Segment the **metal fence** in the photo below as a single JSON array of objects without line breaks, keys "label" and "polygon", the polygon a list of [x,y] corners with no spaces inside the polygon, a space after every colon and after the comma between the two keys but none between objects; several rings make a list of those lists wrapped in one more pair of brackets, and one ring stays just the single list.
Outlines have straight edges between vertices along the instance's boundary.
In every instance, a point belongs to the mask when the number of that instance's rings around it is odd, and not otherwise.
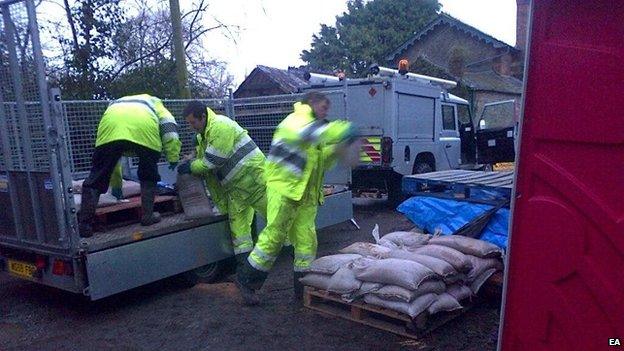
[{"label": "metal fence", "polygon": [[67,164],[65,145],[62,141],[61,120],[47,85],[34,0],[5,0],[0,2],[0,102],[0,204],[5,210],[0,213],[0,238],[6,243],[46,249],[67,249],[74,233],[68,235],[67,227],[75,227],[75,216],[71,211],[73,200],[64,189],[63,184],[70,180],[69,170],[61,165]]},{"label": "metal fence", "polygon": [[[303,94],[284,95],[237,99],[209,99],[201,100],[217,113],[226,115],[235,120],[248,131],[250,136],[264,153],[268,152],[275,129],[282,119],[292,112],[294,103],[302,98]],[[82,175],[91,168],[91,158],[93,151],[98,123],[110,101],[62,101],[62,107],[64,124],[68,135],[68,149],[72,173],[76,175]],[[182,154],[186,154],[192,151],[192,139],[195,133],[189,127],[182,115],[183,109],[190,100],[163,100],[164,105],[175,117],[178,123],[179,134],[182,142]],[[338,111],[334,117],[344,118],[340,111],[345,111],[341,106],[343,95],[341,91],[332,91],[327,93],[332,101],[333,111]],[[136,160],[132,159],[132,164],[136,166]]]}]

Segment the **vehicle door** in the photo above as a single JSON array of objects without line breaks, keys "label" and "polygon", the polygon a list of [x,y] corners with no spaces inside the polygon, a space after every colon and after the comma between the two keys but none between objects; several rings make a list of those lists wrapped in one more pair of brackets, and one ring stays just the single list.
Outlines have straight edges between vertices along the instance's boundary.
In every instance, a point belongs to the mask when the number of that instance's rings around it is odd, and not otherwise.
[{"label": "vehicle door", "polygon": [[502,162],[513,162],[515,159],[515,130],[516,124],[514,116],[515,114],[515,100],[509,100],[486,104],[480,117],[476,133],[477,153],[477,162],[483,164],[492,164]]}]

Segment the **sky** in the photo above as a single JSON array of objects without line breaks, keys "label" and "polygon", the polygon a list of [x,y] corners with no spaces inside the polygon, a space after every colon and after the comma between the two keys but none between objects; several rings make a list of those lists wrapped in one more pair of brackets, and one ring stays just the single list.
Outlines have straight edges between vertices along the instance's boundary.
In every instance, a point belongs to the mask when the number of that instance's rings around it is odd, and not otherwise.
[{"label": "sky", "polygon": [[[225,23],[240,27],[233,39],[226,31],[214,31],[205,38],[205,45],[212,56],[226,62],[229,72],[235,76],[235,85],[239,84],[253,69],[256,65],[265,65],[284,69],[290,66],[297,66],[303,64],[299,57],[302,50],[309,48],[313,34],[320,30],[320,24],[334,25],[336,16],[347,10],[345,0],[210,0],[210,15]],[[515,45],[516,0],[440,0],[442,11],[448,13],[466,23],[511,45]],[[214,23],[213,18],[207,17],[207,21]]]}]

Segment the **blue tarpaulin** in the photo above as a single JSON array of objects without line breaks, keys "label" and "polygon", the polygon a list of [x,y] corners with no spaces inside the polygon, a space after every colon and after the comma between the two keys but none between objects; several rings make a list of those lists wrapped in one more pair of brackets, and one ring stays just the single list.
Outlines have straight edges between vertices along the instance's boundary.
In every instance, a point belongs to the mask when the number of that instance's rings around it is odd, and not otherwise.
[{"label": "blue tarpaulin", "polygon": [[[424,230],[433,233],[438,229],[445,235],[449,235],[485,212],[493,208],[491,205],[479,204],[462,201],[422,196],[415,196],[405,201],[398,207],[398,211],[406,215],[411,221]],[[482,232],[480,239],[494,244],[506,250],[509,227],[510,210],[506,208],[502,208],[496,212]]]}]

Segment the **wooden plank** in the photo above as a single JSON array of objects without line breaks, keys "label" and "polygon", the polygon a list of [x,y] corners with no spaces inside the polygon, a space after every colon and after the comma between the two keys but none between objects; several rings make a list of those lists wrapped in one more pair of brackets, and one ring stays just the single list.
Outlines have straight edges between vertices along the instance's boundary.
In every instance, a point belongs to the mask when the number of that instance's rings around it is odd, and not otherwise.
[{"label": "wooden plank", "polygon": [[[129,209],[139,208],[141,205],[140,197],[127,198],[128,202],[121,202],[114,205],[100,208],[96,209],[96,215],[106,214],[109,213],[116,212]],[[175,201],[177,196],[156,196],[153,203],[161,203],[169,201]]]},{"label": "wooden plank", "polygon": [[345,319],[413,339],[418,339],[436,328],[441,326],[451,320],[456,318],[472,307],[470,303],[461,310],[445,313],[440,313],[430,316],[425,311],[414,319],[404,314],[391,310],[357,301],[349,303],[344,301],[337,295],[309,287],[305,287],[304,296],[304,306],[312,310],[331,316]]}]

